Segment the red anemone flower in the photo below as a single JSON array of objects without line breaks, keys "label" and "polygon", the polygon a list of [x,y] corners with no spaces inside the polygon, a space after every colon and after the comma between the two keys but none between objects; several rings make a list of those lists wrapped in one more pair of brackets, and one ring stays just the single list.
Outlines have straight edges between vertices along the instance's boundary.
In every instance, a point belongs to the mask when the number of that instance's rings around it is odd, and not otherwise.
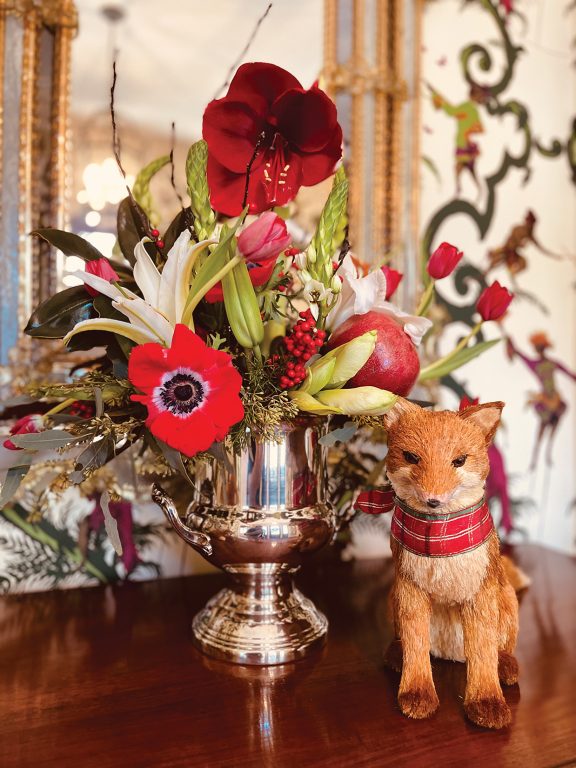
[{"label": "red anemone flower", "polygon": [[300,187],[314,185],[331,175],[342,153],[342,131],[337,119],[336,107],[330,98],[315,85],[307,91],[289,72],[275,65],[264,63],[247,63],[239,68],[231,82],[226,96],[209,104],[203,116],[203,136],[208,146],[207,176],[213,208],[231,217],[241,212],[245,190],[247,166],[251,163],[247,200],[250,212],[255,213],[285,204],[294,198]]},{"label": "red anemone flower", "polygon": [[149,409],[146,425],[155,436],[183,454],[190,456],[207,449],[216,441],[223,440],[231,426],[243,418],[244,410],[239,394],[242,382],[239,372],[233,367],[231,356],[222,351],[211,349],[194,333],[184,325],[178,324],[175,329],[171,347],[167,348],[155,343],[147,343],[134,348],[129,358],[128,377],[132,384],[145,394],[132,395],[132,399],[143,403]]}]

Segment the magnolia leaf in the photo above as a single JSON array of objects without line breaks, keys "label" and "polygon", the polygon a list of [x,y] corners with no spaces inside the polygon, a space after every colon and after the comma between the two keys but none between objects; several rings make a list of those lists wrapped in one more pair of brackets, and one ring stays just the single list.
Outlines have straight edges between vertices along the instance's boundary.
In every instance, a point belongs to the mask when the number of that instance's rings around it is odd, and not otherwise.
[{"label": "magnolia leaf", "polygon": [[101,418],[103,414],[104,408],[102,390],[98,387],[94,387],[95,416],[95,418]]},{"label": "magnolia leaf", "polygon": [[117,215],[117,222],[118,244],[126,260],[133,266],[135,262],[134,250],[137,244],[144,238],[149,237],[151,227],[146,214],[134,199],[130,195],[119,204]]},{"label": "magnolia leaf", "polygon": [[12,436],[10,439],[17,447],[22,448],[36,450],[55,450],[84,439],[85,436],[74,436],[64,430],[54,429],[49,429],[36,433],[26,433]]},{"label": "magnolia leaf", "polygon": [[347,443],[357,433],[358,425],[352,421],[348,421],[341,427],[333,430],[319,438],[319,443],[327,447],[333,447],[338,442]]},{"label": "magnolia leaf", "polygon": [[104,526],[109,539],[117,555],[120,556],[123,554],[123,549],[118,530],[118,525],[116,520],[112,515],[109,508],[110,500],[109,492],[105,489],[100,496],[100,504],[104,518]]},{"label": "magnolia leaf", "polygon": [[27,453],[23,454],[21,452],[18,456],[18,464],[9,468],[0,490],[0,509],[8,503],[14,496],[31,466],[31,454]]},{"label": "magnolia leaf", "polygon": [[307,370],[306,378],[299,390],[313,395],[325,388],[329,383],[333,375],[337,362],[336,357],[330,358],[323,357],[313,363]]},{"label": "magnolia leaf", "polygon": [[48,228],[43,228],[32,231],[31,235],[40,237],[61,251],[67,256],[76,256],[81,258],[86,261],[90,261],[103,258],[103,254],[90,243],[76,234],[56,229]]},{"label": "magnolia leaf", "polygon": [[436,379],[440,379],[455,370],[463,366],[498,343],[502,339],[495,339],[490,341],[480,342],[471,347],[464,348],[452,357],[446,360],[441,359],[421,370],[418,380],[420,382]]},{"label": "magnolia leaf", "polygon": [[84,286],[73,286],[55,294],[39,305],[32,314],[24,331],[27,335],[37,338],[62,338],[78,323],[94,317],[93,298],[89,295]]},{"label": "magnolia leaf", "polygon": [[132,188],[132,194],[135,201],[147,215],[150,220],[157,221],[157,215],[153,209],[153,202],[150,190],[150,183],[153,177],[163,168],[170,163],[170,155],[165,155],[154,160],[147,164],[137,175]]},{"label": "magnolia leaf", "polygon": [[190,206],[179,211],[168,227],[163,236],[166,252],[168,252],[172,247],[181,233],[192,226],[192,215]]},{"label": "magnolia leaf", "polygon": [[394,405],[398,398],[391,392],[371,386],[364,386],[348,389],[326,390],[317,394],[317,399],[325,405],[334,408],[347,415],[382,415]]},{"label": "magnolia leaf", "polygon": [[90,473],[106,464],[109,459],[112,456],[114,443],[110,437],[106,437],[99,440],[94,440],[77,458],[73,472],[69,474],[70,480],[76,484],[81,483]]}]

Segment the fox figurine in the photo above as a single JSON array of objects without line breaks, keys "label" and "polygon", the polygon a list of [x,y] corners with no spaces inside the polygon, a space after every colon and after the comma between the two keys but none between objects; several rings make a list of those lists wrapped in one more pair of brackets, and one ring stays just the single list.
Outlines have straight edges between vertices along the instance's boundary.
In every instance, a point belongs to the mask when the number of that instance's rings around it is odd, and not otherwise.
[{"label": "fox figurine", "polygon": [[483,493],[489,469],[487,450],[499,425],[503,403],[499,402],[471,406],[459,412],[431,412],[400,398],[383,419],[388,434],[387,475],[396,495],[391,533],[391,545],[396,572],[391,597],[396,637],[388,653],[388,662],[399,669],[401,652],[401,678],[397,703],[406,716],[419,719],[433,715],[439,703],[433,680],[430,656],[466,662],[467,672],[464,707],[468,719],[486,728],[504,728],[512,721],[500,684],[513,685],[518,680],[518,666],[514,653],[518,630],[518,603],[513,581],[522,579],[512,562],[500,555],[498,538]]}]

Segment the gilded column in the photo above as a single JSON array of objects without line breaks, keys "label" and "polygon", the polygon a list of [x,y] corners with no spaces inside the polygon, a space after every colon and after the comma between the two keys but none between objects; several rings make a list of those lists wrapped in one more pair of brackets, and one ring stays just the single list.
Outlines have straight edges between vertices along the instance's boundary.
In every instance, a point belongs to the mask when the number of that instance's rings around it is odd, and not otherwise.
[{"label": "gilded column", "polygon": [[71,0],[0,0],[0,70],[1,76],[0,109],[0,388],[7,385],[13,376],[15,362],[19,370],[31,360],[31,348],[21,332],[34,305],[48,297],[54,290],[57,279],[57,255],[44,244],[30,239],[29,234],[34,228],[44,226],[62,227],[65,213],[66,154],[68,135],[70,48],[77,26],[76,10]]},{"label": "gilded column", "polygon": [[406,210],[405,188],[412,182],[405,169],[418,161],[413,155],[412,126],[411,117],[406,119],[407,102],[412,100],[417,77],[412,63],[415,52],[412,46],[418,38],[413,25],[419,22],[419,13],[413,11],[419,0],[325,0],[325,38],[323,83],[336,101],[345,136],[345,159],[350,180],[350,238],[357,255],[368,263],[380,263],[392,259],[397,266],[401,266],[406,243],[406,222],[413,226],[412,213]]}]

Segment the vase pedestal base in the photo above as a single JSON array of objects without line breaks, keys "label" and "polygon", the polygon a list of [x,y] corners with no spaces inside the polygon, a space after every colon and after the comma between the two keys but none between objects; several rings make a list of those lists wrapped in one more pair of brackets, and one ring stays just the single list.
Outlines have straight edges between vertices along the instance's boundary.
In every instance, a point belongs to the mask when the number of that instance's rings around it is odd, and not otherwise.
[{"label": "vase pedestal base", "polygon": [[278,565],[265,563],[240,566],[225,569],[232,577],[232,586],[223,589],[209,601],[205,608],[194,617],[192,625],[193,641],[200,650],[210,656],[233,663],[252,665],[271,665],[292,662],[303,658],[324,644],[328,626],[327,620],[311,601],[302,595],[293,585],[292,573],[281,570]]}]

